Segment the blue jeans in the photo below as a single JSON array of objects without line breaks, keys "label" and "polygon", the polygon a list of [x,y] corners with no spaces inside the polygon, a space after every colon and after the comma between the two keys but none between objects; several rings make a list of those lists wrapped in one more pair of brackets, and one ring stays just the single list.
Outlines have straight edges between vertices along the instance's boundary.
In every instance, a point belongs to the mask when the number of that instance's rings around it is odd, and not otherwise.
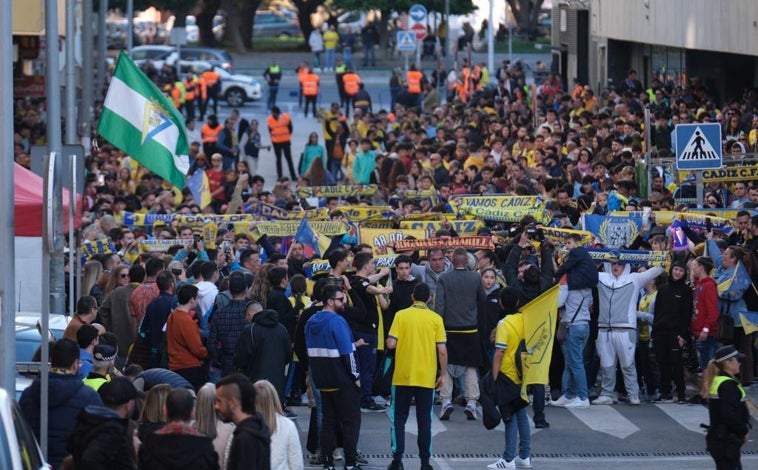
[{"label": "blue jeans", "polygon": [[719,344],[715,337],[709,336],[703,341],[696,340],[696,347],[698,354],[699,362],[701,370],[705,370],[708,366],[708,362],[712,359]]},{"label": "blue jeans", "polygon": [[352,51],[351,47],[343,47],[342,54],[343,56],[343,60],[345,64],[348,68],[352,68]]},{"label": "blue jeans", "polygon": [[364,45],[364,53],[363,66],[365,67],[369,65],[369,61],[370,59],[371,66],[375,66],[376,59],[375,52],[375,45],[372,43]]},{"label": "blue jeans", "polygon": [[588,387],[584,365],[583,354],[585,346],[589,337],[589,325],[585,323],[572,324],[568,331],[568,335],[565,341],[561,343],[561,347],[565,360],[565,364],[562,379],[562,393],[568,398],[578,397],[582,399],[588,399]]},{"label": "blue jeans", "polygon": [[332,49],[327,48],[326,50],[325,48],[325,67],[328,68],[334,68],[335,66],[335,48],[330,48]]},{"label": "blue jeans", "polygon": [[358,361],[361,385],[361,405],[369,404],[374,402],[372,390],[373,380],[376,371],[377,343],[378,339],[376,334],[358,332],[354,332],[354,337],[356,341],[361,337],[367,344],[356,349],[356,355]]},{"label": "blue jeans", "polygon": [[523,459],[530,457],[530,428],[526,408],[522,408],[517,412],[513,414],[511,420],[505,424],[505,449],[502,457],[509,462],[513,461],[516,456],[516,447],[518,438],[518,456]]}]

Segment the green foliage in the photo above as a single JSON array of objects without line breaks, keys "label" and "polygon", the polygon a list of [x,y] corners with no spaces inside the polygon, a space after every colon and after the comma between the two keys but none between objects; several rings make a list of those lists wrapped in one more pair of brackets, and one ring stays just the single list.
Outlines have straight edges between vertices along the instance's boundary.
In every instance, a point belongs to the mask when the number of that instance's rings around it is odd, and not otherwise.
[{"label": "green foliage", "polygon": [[[355,0],[333,0],[330,5],[336,9],[344,11],[366,11],[374,9],[385,12],[394,10],[397,11],[408,11],[412,5],[419,3],[424,5],[429,12],[435,11],[443,14],[445,10],[445,0],[425,0],[422,2],[418,0],[374,0],[370,2]],[[476,8],[472,0],[450,0],[450,13],[454,15],[464,15],[473,12]]]}]

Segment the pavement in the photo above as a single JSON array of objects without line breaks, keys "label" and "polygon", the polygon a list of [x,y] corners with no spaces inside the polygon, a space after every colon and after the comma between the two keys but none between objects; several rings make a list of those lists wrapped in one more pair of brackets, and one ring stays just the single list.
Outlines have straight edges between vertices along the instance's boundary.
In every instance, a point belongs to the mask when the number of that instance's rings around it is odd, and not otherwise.
[{"label": "pavement", "polygon": [[[293,122],[292,149],[294,165],[297,167],[299,157],[312,131],[323,135],[322,125],[316,118],[304,116],[298,101],[299,86],[295,70],[304,61],[310,63],[313,54],[305,52],[277,52],[241,54],[232,53],[234,72],[254,76],[263,82],[263,72],[275,58],[283,69],[283,76],[278,93],[277,104],[283,111],[291,115]],[[404,58],[397,54],[386,57],[378,53],[376,67],[362,67],[362,52],[353,55],[353,61],[357,66],[356,70],[371,96],[374,110],[389,109],[390,103],[389,82],[392,68],[404,66]],[[266,105],[267,91],[264,90],[264,98],[260,101],[248,103],[239,108],[242,116],[248,120],[257,119],[262,125],[263,144],[267,145],[269,141],[268,131],[265,127],[265,119],[269,115]],[[328,108],[331,102],[340,102],[334,72],[321,72],[318,108]],[[260,155],[258,173],[266,179],[265,189],[271,189],[277,178],[273,153],[263,150]],[[523,55],[518,58],[533,66],[538,61],[548,62],[550,54],[535,54]],[[430,58],[422,60],[422,68],[428,76],[435,66],[435,62]],[[219,109],[219,117],[221,121],[230,115],[231,109],[223,103]],[[486,61],[486,53],[474,53],[472,59],[478,61]],[[507,54],[496,54],[495,60],[496,65],[507,58]],[[319,140],[323,145],[323,136]]]}]

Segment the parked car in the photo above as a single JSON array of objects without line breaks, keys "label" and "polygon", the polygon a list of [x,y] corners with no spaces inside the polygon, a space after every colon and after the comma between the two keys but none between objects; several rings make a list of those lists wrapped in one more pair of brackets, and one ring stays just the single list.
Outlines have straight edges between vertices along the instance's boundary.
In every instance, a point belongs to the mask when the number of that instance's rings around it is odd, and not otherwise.
[{"label": "parked car", "polygon": [[[16,344],[15,349],[17,365],[16,385],[15,396],[17,400],[20,396],[22,391],[31,384],[34,376],[38,375],[39,363],[33,363],[32,360],[41,343],[39,314],[31,313],[18,313],[15,319],[15,334]],[[61,339],[70,317],[58,314],[51,314],[49,318],[49,332],[50,340]]]},{"label": "parked car", "polygon": [[[219,74],[221,83],[220,98],[225,100],[230,107],[238,107],[243,105],[247,102],[260,100],[263,95],[263,84],[257,78],[243,74],[233,74],[215,65],[214,70]],[[198,75],[212,66],[210,64],[201,62],[188,66],[182,65],[181,70],[182,74],[191,72]]]},{"label": "parked car", "polygon": [[[225,50],[205,47],[182,47],[178,50],[172,46],[155,46],[141,46],[133,48],[130,52],[130,55],[138,66],[142,66],[147,60],[151,60],[157,69],[162,68],[164,64],[175,66],[180,54],[181,58],[180,66],[184,67],[208,63],[213,66],[217,66],[227,71],[231,71],[232,67],[232,59]],[[139,60],[136,55],[140,56]]]},{"label": "parked car", "polygon": [[290,15],[276,11],[263,10],[259,10],[255,13],[253,29],[253,38],[285,38],[294,37],[292,38],[302,37],[302,32],[297,18]]},{"label": "parked car", "polygon": [[152,61],[160,59],[176,49],[172,46],[160,45],[146,45],[142,46],[137,46],[132,48],[129,52],[129,56],[134,60],[136,64],[140,66],[149,60]]},{"label": "parked car", "polygon": [[0,388],[0,468],[7,469],[39,470],[50,468],[43,456],[31,428],[25,420],[17,403],[8,392]]}]

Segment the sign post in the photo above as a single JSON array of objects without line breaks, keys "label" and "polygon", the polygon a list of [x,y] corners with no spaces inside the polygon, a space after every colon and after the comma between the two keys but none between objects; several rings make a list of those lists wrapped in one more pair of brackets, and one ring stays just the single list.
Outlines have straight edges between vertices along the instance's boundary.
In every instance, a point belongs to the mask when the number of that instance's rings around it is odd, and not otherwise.
[{"label": "sign post", "polygon": [[416,64],[420,69],[421,53],[423,45],[423,41],[427,35],[427,29],[426,25],[428,13],[426,7],[420,4],[413,4],[409,10],[410,26],[410,30],[414,32],[416,39]]},{"label": "sign post", "polygon": [[674,136],[676,155],[676,166],[678,170],[695,170],[696,176],[696,194],[698,207],[703,207],[703,193],[702,170],[719,169],[723,166],[723,160],[721,140],[721,126],[717,123],[696,123],[692,124],[680,124],[675,127]]}]

